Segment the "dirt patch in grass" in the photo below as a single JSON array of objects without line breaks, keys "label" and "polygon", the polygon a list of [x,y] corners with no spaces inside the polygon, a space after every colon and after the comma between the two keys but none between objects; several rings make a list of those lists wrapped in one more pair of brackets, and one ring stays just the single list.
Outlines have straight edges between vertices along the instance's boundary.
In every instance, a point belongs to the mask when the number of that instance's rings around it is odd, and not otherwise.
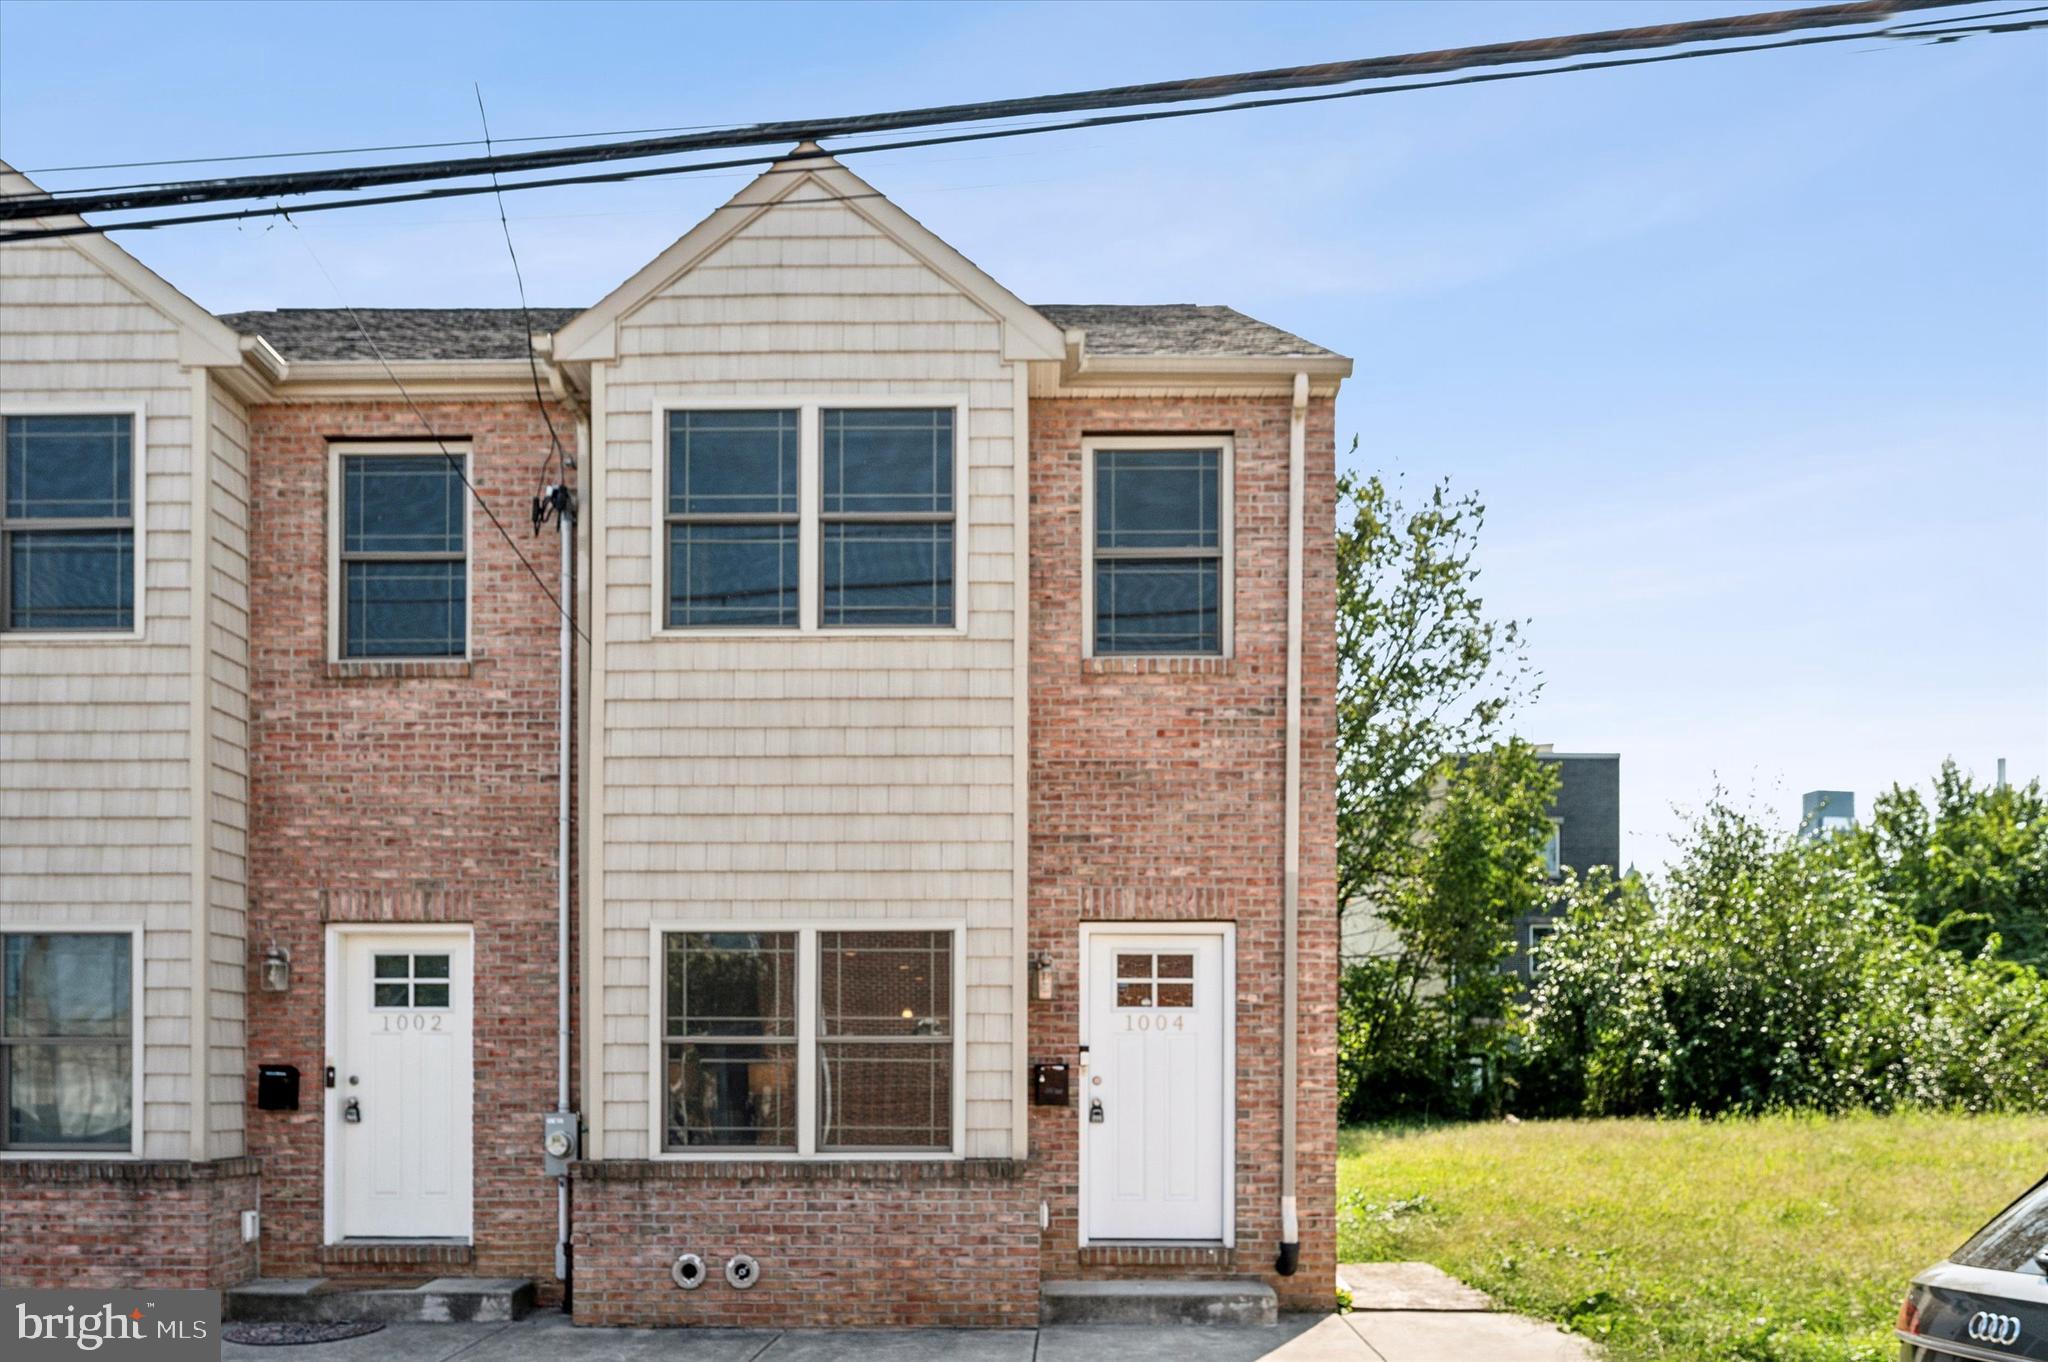
[{"label": "dirt patch in grass", "polygon": [[1345,1132],[1340,1173],[1340,1256],[1346,1261],[1417,1259],[1434,1263],[1517,1310],[1554,1320],[1599,1342],[1612,1362],[1888,1362],[1898,1355],[1890,1328],[1909,1277],[1949,1253],[1993,1213],[2048,1170],[2048,1118],[1915,1115],[1703,1122],[1617,1121],[1532,1122]]}]

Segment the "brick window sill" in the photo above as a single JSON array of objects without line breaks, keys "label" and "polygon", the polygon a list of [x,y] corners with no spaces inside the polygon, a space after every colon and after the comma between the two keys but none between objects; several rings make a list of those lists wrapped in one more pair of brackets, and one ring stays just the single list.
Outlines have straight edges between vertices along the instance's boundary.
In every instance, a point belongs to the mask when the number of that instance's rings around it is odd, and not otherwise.
[{"label": "brick window sill", "polygon": [[430,660],[389,661],[355,660],[331,661],[325,662],[325,677],[330,680],[459,679],[471,677],[485,663],[464,659],[434,659]]},{"label": "brick window sill", "polygon": [[1104,656],[1081,659],[1082,675],[1204,675],[1227,676],[1234,672],[1234,659],[1227,657],[1203,656]]}]

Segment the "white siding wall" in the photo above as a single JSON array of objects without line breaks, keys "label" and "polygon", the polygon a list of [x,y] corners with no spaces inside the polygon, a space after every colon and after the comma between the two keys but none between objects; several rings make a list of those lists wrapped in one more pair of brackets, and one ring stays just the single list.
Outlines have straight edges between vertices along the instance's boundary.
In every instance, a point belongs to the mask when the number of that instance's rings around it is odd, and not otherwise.
[{"label": "white siding wall", "polygon": [[242,405],[212,384],[209,395],[210,523],[207,683],[209,738],[208,912],[211,936],[209,960],[209,1087],[208,1142],[210,1157],[230,1157],[243,1153],[246,1007],[246,847],[248,804],[249,701],[248,424]]},{"label": "white siding wall", "polygon": [[[602,1109],[601,1158],[635,1158],[652,1152],[649,922],[679,918],[964,920],[966,1152],[971,1156],[1010,1154],[1014,1077],[1012,892],[1013,746],[1013,498],[1017,490],[1013,374],[1002,358],[1001,324],[845,202],[816,201],[814,184],[760,217],[620,322],[618,360],[603,373],[603,592],[594,623],[604,632],[603,731],[597,751],[602,802],[601,1081],[590,1099]],[[955,592],[968,626],[964,636],[654,637],[651,621],[660,580],[652,485],[661,456],[650,430],[657,401],[698,397],[821,397],[837,395],[968,396],[960,517],[966,576]]]},{"label": "white siding wall", "polygon": [[[0,923],[140,923],[145,930],[138,1029],[143,1069],[142,1152],[147,1157],[192,1157],[193,868],[192,489],[195,390],[191,373],[179,367],[176,326],[138,294],[62,242],[0,247],[0,405],[135,407],[145,411],[143,459],[145,495],[144,637],[130,641],[52,641],[0,635]],[[221,900],[239,915],[239,833],[220,846]],[[240,1023],[216,1022],[223,1055],[233,1052],[233,1099],[239,1104]],[[220,1116],[224,1140],[239,1149],[239,1117]],[[216,965],[216,986],[237,995],[241,984]],[[222,702],[246,717],[246,702],[225,696]],[[245,513],[228,505],[220,513],[239,521]],[[240,784],[223,779],[220,786],[240,797]],[[240,758],[222,750],[215,759],[237,764]],[[239,1018],[238,1003],[222,1017]]]}]

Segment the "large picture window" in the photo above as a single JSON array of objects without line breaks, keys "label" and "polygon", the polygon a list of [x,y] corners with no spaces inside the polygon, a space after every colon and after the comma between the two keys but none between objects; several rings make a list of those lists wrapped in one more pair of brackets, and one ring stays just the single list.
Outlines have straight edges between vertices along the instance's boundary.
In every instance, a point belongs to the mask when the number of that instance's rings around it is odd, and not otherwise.
[{"label": "large picture window", "polygon": [[957,522],[960,405],[875,406],[807,400],[782,408],[656,408],[664,452],[657,503],[662,580],[655,621],[661,629],[826,630],[948,629],[956,626]]},{"label": "large picture window", "polygon": [[128,1151],[133,1147],[134,1087],[132,938],[127,932],[0,933],[0,1148],[16,1151]]},{"label": "large picture window", "polygon": [[468,639],[468,495],[461,454],[432,451],[341,453],[339,539],[340,603],[339,656],[347,660],[464,658]]},{"label": "large picture window", "polygon": [[1091,522],[1089,530],[1090,651],[1095,655],[1219,655],[1226,651],[1231,580],[1228,543],[1230,458],[1227,446],[1201,441],[1149,440],[1127,444],[1106,442],[1089,447]]},{"label": "large picture window", "polygon": [[955,937],[953,930],[838,930],[802,928],[790,932],[665,931],[658,934],[662,989],[661,1148],[666,1153],[771,1152],[796,1155],[952,1152],[956,1136]]},{"label": "large picture window", "polygon": [[126,632],[134,629],[136,604],[135,417],[129,414],[7,415],[4,420],[4,458],[0,458],[0,630],[31,632]]}]

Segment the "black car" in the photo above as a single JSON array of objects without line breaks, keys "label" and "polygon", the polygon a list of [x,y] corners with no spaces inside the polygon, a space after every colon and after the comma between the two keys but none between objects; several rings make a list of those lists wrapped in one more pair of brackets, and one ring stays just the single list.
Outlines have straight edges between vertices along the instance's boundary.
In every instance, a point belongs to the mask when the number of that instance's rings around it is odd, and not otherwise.
[{"label": "black car", "polygon": [[2048,1178],[2043,1179],[1985,1226],[1947,1260],[1916,1277],[1901,1308],[1896,1330],[1901,1342],[1901,1362],[1948,1362],[1952,1359],[1986,1362],[2026,1359],[2048,1362]]}]

